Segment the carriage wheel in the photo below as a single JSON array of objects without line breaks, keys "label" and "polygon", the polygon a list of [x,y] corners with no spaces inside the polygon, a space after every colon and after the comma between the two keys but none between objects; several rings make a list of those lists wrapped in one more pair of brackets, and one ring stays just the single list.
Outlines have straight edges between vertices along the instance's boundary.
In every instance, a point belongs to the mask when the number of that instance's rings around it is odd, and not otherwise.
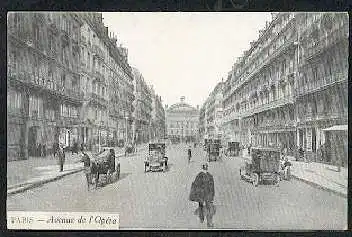
[{"label": "carriage wheel", "polygon": [[95,188],[97,189],[99,181],[99,173],[97,173],[95,179]]},{"label": "carriage wheel", "polygon": [[256,188],[258,186],[259,182],[259,175],[257,173],[253,173],[252,175],[252,179],[253,179],[252,183]]},{"label": "carriage wheel", "polygon": [[117,171],[117,178],[119,181],[120,177],[120,166],[119,164]]},{"label": "carriage wheel", "polygon": [[107,171],[106,178],[106,183],[108,184],[112,182],[112,173],[110,169]]},{"label": "carriage wheel", "polygon": [[242,168],[240,168],[240,176],[243,181],[245,173]]},{"label": "carriage wheel", "polygon": [[286,180],[288,180],[288,182],[291,178],[291,174],[290,167],[288,167],[287,170],[286,176]]},{"label": "carriage wheel", "polygon": [[277,174],[275,176],[275,181],[277,188],[279,186],[280,180],[280,176],[281,175]]}]

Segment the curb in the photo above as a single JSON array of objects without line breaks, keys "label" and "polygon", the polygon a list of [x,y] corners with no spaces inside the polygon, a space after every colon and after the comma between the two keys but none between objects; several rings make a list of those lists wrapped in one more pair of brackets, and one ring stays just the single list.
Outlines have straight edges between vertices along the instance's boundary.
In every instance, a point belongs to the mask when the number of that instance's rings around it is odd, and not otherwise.
[{"label": "curb", "polygon": [[[42,180],[38,181],[39,182],[27,183],[19,184],[11,186],[11,187],[8,191],[7,189],[7,194],[8,196],[11,195],[26,191],[27,190],[40,186],[44,184],[58,180],[64,177],[65,176],[80,172],[81,171],[83,170],[83,166],[82,168],[77,169],[66,173],[58,176]],[[18,187],[20,188],[15,188]]]},{"label": "curb", "polygon": [[[348,197],[348,195],[344,193],[334,190],[330,188],[325,187],[316,183],[299,177],[291,172],[291,177],[297,180],[305,183],[316,188],[332,193],[333,193],[341,197],[346,198]],[[243,159],[247,157],[241,157]]]},{"label": "curb", "polygon": [[295,179],[303,182],[309,185],[314,187],[328,192],[333,193],[344,198],[347,198],[347,194],[345,194],[341,192],[328,188],[313,182],[299,177],[291,173],[291,177]]}]

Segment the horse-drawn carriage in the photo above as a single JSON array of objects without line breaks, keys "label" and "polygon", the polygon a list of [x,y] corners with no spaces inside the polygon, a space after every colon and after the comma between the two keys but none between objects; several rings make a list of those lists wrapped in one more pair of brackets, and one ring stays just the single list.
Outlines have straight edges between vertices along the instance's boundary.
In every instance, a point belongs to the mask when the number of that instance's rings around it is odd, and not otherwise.
[{"label": "horse-drawn carriage", "polygon": [[135,153],[136,151],[136,145],[131,143],[127,143],[129,144],[126,144],[125,151],[125,155]]},{"label": "horse-drawn carriage", "polygon": [[227,145],[225,152],[226,156],[238,156],[240,152],[240,143],[238,142],[228,142]]},{"label": "horse-drawn carriage", "polygon": [[113,149],[106,149],[99,153],[100,154],[96,154],[89,152],[84,152],[82,161],[84,162],[86,177],[87,175],[87,180],[88,188],[95,183],[96,188],[99,184],[101,175],[104,175],[105,179],[104,185],[112,182],[112,181],[120,178],[120,163],[116,161],[115,153]]},{"label": "horse-drawn carriage", "polygon": [[213,161],[217,161],[220,157],[221,154],[220,149],[222,148],[221,141],[222,140],[216,139],[212,140],[208,140],[206,149],[207,153],[208,162]]},{"label": "horse-drawn carriage", "polygon": [[240,173],[241,179],[244,179],[250,182],[255,186],[258,186],[258,184],[266,180],[272,181],[278,185],[280,180],[280,150],[275,148],[261,147],[255,147],[251,149],[251,159],[247,159],[244,166],[240,168]]},{"label": "horse-drawn carriage", "polygon": [[168,167],[168,157],[166,157],[165,152],[165,143],[150,143],[149,146],[149,150],[148,155],[145,160],[144,163],[145,172],[150,171],[166,171]]}]

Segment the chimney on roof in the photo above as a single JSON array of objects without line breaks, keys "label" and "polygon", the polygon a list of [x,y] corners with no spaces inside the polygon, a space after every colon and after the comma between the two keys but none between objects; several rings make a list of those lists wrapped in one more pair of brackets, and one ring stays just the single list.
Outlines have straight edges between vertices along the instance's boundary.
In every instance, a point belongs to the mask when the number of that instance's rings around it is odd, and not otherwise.
[{"label": "chimney on roof", "polygon": [[199,105],[196,106],[197,110],[199,110]]}]

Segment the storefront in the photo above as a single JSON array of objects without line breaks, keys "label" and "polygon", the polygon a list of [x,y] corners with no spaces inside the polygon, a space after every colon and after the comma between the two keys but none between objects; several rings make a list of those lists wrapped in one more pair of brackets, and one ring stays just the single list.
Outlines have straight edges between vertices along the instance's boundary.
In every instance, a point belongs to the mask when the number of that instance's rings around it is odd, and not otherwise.
[{"label": "storefront", "polygon": [[322,147],[323,151],[321,155],[323,160],[328,163],[330,163],[339,167],[348,167],[348,125],[336,125],[322,130],[325,132],[325,142]]}]

